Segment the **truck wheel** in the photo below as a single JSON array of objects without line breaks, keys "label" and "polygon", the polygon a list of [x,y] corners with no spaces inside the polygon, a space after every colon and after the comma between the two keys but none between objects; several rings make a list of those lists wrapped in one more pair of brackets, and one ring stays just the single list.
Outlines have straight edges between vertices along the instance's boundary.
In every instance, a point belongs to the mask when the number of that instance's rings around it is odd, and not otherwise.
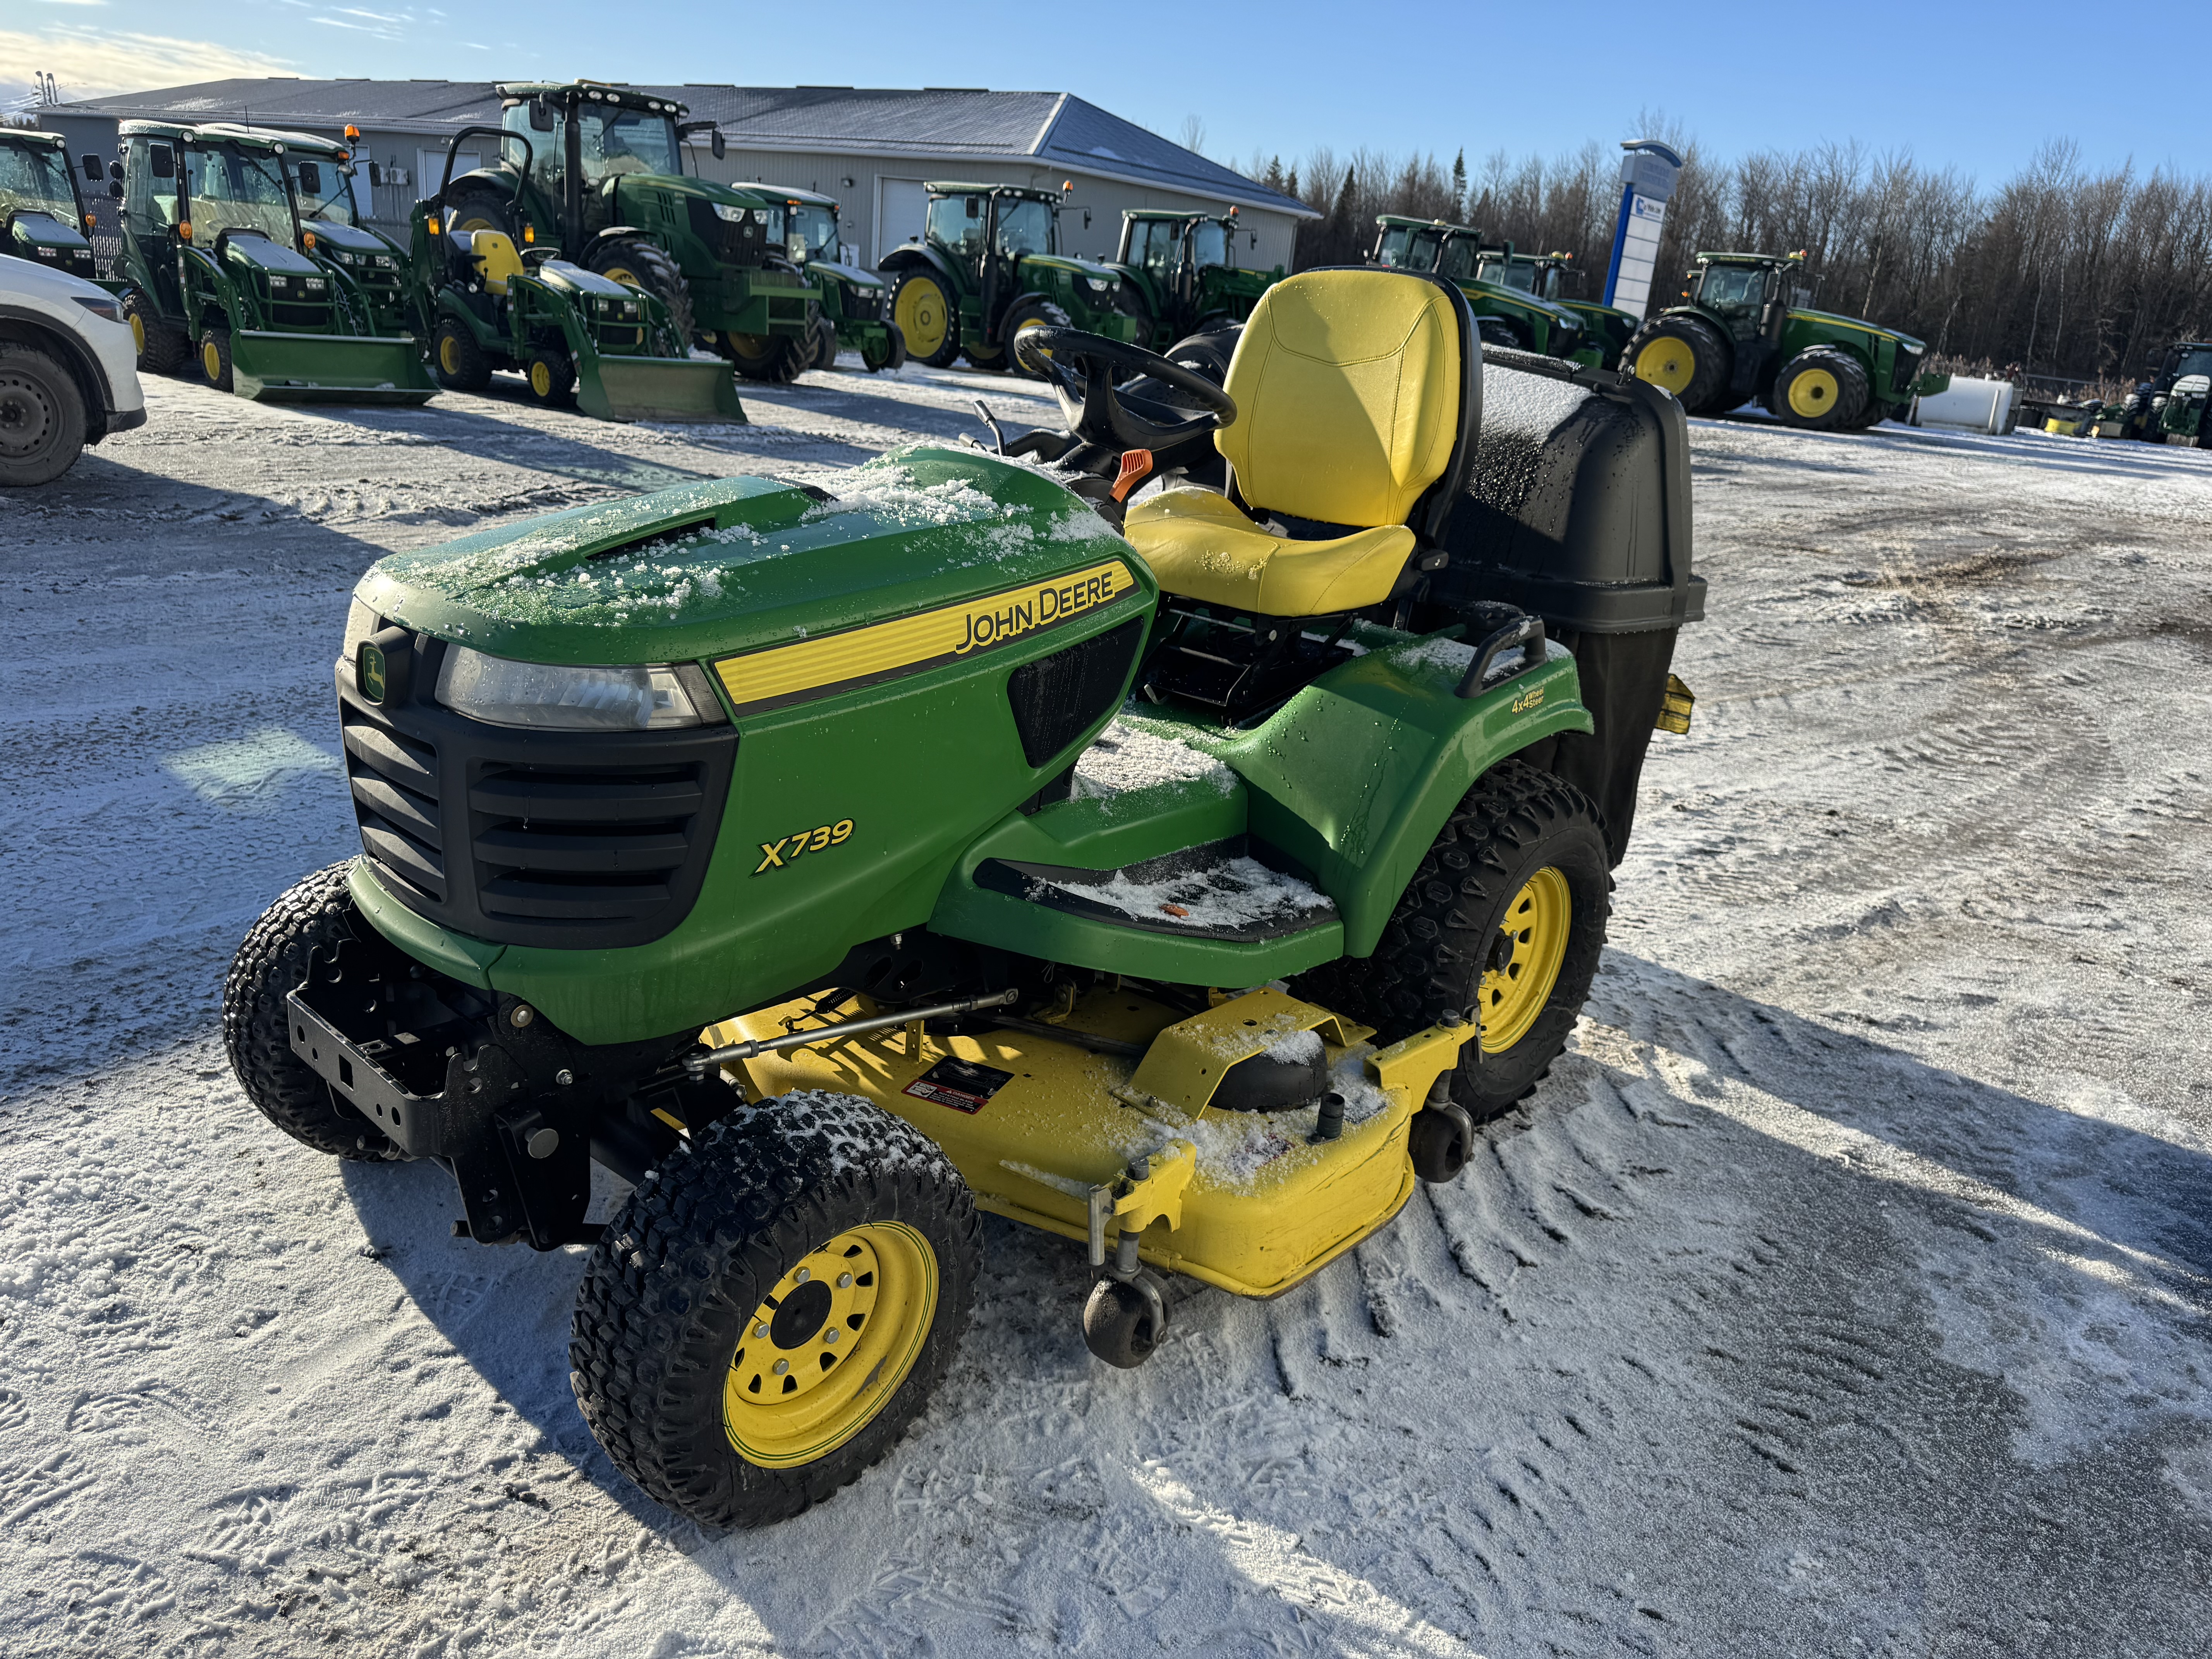
[{"label": "truck wheel", "polygon": [[337,1100],[327,1084],[292,1051],[286,997],[305,981],[309,955],[317,947],[354,934],[355,909],[346,885],[350,860],[316,872],[280,897],[250,930],[234,958],[222,993],[222,1026],[228,1060],[248,1099],[276,1127],[312,1149],[352,1160],[380,1159],[394,1155],[386,1138],[350,1108]]},{"label": "truck wheel", "polygon": [[1807,430],[1848,429],[1861,425],[1870,400],[1868,376],[1857,360],[1846,352],[1832,346],[1813,346],[1799,353],[1781,368],[1766,400],[1770,411],[1786,424]]},{"label": "truck wheel", "polygon": [[892,319],[903,335],[908,351],[920,362],[931,367],[949,367],[959,352],[958,311],[940,277],[926,268],[910,269],[900,277],[891,300]]},{"label": "truck wheel", "polygon": [[1009,313],[1003,334],[1007,346],[1002,362],[1026,378],[1039,378],[1023,368],[1014,349],[1024,333],[1047,328],[1066,327],[1071,324],[1066,313],[1056,304],[1040,299],[1031,299],[1018,303]]},{"label": "truck wheel", "polygon": [[583,1416],[612,1462],[655,1499],[706,1527],[752,1526],[792,1517],[856,1478],[902,1438],[943,1379],[967,1321],[981,1257],[978,1217],[966,1184],[935,1144],[908,1123],[855,1097],[808,1091],[732,1111],[649,1171],[591,1254],[578,1297],[570,1345],[572,1382]]},{"label": "truck wheel", "polygon": [[489,386],[492,372],[489,359],[471,333],[465,325],[448,317],[440,321],[432,339],[431,364],[436,380],[447,389],[468,392],[482,392]]},{"label": "truck wheel", "polygon": [[729,357],[739,374],[754,380],[775,384],[787,384],[796,380],[810,364],[813,345],[811,337],[805,342],[782,336],[730,333],[726,335]]},{"label": "truck wheel", "polygon": [[45,352],[27,344],[0,341],[0,487],[40,485],[63,475],[80,456],[87,428],[87,416],[82,392],[65,367]]},{"label": "truck wheel", "polygon": [[885,343],[880,349],[872,343],[863,344],[862,355],[864,367],[871,373],[895,371],[905,365],[908,353],[904,335],[894,321],[885,325]]},{"label": "truck wheel", "polygon": [[679,268],[661,248],[641,238],[620,237],[600,243],[591,253],[589,268],[599,275],[650,294],[669,311],[671,325],[687,348],[696,332],[696,314],[688,284]]},{"label": "truck wheel", "polygon": [[1717,413],[1728,406],[1729,348],[1717,331],[1700,317],[1669,314],[1639,327],[1623,352],[1620,368],[1672,392],[1690,414]]},{"label": "truck wheel", "polygon": [[137,349],[137,368],[141,374],[171,374],[179,368],[191,355],[189,337],[172,323],[164,320],[144,291],[134,288],[125,294],[122,307]]},{"label": "truck wheel", "polygon": [[576,380],[576,370],[567,352],[557,348],[547,347],[534,350],[525,370],[532,397],[537,403],[548,407],[567,407]]},{"label": "truck wheel", "polygon": [[209,384],[218,391],[228,392],[234,391],[230,334],[227,327],[210,327],[202,337],[199,349],[200,367]]},{"label": "truck wheel", "polygon": [[1450,815],[1401,896],[1371,959],[1343,959],[1307,977],[1316,1000],[1379,1027],[1391,1041],[1422,1029],[1449,1013],[1471,1011],[1483,1029],[1478,1044],[1470,1044],[1453,1079],[1452,1097],[1478,1124],[1495,1118],[1532,1091],[1565,1045],[1597,969],[1609,906],[1607,854],[1596,808],[1578,789],[1523,762],[1507,759],[1482,777]]}]

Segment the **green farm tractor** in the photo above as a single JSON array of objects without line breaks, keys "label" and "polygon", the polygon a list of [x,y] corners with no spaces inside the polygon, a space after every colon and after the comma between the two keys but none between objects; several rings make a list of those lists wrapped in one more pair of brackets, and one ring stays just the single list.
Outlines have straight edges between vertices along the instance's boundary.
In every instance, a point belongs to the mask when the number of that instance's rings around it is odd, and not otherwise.
[{"label": "green farm tractor", "polygon": [[[1689,563],[1687,422],[1674,399],[1612,372],[1486,365],[1464,295],[1432,276],[1345,269],[1288,277],[1256,306],[1219,380],[1109,337],[1055,325],[1017,342],[1071,422],[985,452],[917,445],[819,484],[739,476],[580,508],[384,558],[356,588],[336,667],[337,711],[362,851],[279,897],[240,947],[223,991],[224,1041],[248,1098],[285,1133],[337,1159],[432,1161],[454,1180],[458,1235],[485,1244],[587,1245],[568,1352],[580,1412],[613,1463],[658,1501],[708,1527],[780,1521],[824,1498],[886,1455],[944,1380],[984,1278],[982,1211],[1073,1243],[1091,1263],[1082,1340],[1109,1366],[1144,1362],[1189,1295],[1280,1296],[1386,1226],[1425,1182],[1448,1182],[1563,1051],[1599,966],[1624,816],[1662,699],[1675,627],[1703,605]],[[1206,447],[1228,463],[1230,493],[1173,488],[1128,505],[1111,492],[1131,461]],[[1502,592],[1584,608],[1569,647]],[[629,1184],[610,1221],[587,1221],[595,1162]],[[1557,487],[1526,489],[1530,453]],[[1481,434],[1504,424],[1492,478]]]},{"label": "green farm tractor", "polygon": [[[89,281],[100,281],[95,255],[89,237],[95,222],[85,205],[61,134],[0,127],[0,257],[13,256]],[[87,177],[96,182],[106,178],[97,156],[85,157]]]},{"label": "green farm tractor", "polygon": [[1237,230],[1237,210],[1231,206],[1224,214],[1211,215],[1160,210],[1125,210],[1121,242],[1114,262],[1122,279],[1121,300],[1125,308],[1141,313],[1139,343],[1162,352],[1173,342],[1193,334],[1214,331],[1245,321],[1261,296],[1285,274],[1280,266],[1268,272],[1240,270],[1237,265],[1234,243]]},{"label": "green farm tractor", "polygon": [[897,369],[907,359],[903,337],[889,315],[890,285],[881,277],[844,259],[839,232],[839,202],[820,192],[749,182],[734,187],[763,201],[769,216],[769,239],[812,283],[817,308],[814,351],[806,366],[830,370],[841,348],[857,350],[869,373]]},{"label": "green farm tractor", "polygon": [[1573,296],[1570,290],[1578,284],[1582,271],[1574,265],[1572,253],[1522,254],[1510,241],[1485,246],[1478,258],[1477,275],[1481,281],[1524,292],[1566,307],[1583,319],[1586,330],[1583,346],[1574,354],[1576,360],[1594,367],[1609,367],[1616,363],[1641,321],[1632,312]]},{"label": "green farm tractor", "polygon": [[417,339],[406,329],[403,252],[363,224],[352,191],[352,161],[343,145],[310,135],[233,125],[128,121],[118,129],[122,145],[124,310],[137,339],[141,369],[161,374],[195,359],[210,385],[254,399],[420,404],[435,393]]},{"label": "green farm tractor", "polygon": [[945,367],[963,353],[975,368],[995,370],[1009,367],[1018,336],[1039,328],[1073,326],[1121,342],[1142,341],[1148,326],[1121,307],[1122,277],[1112,266],[1058,253],[1060,194],[1015,185],[929,182],[925,237],[892,250],[878,266],[892,283],[892,313],[913,358],[931,367]]},{"label": "green farm tractor", "polygon": [[1480,230],[1438,220],[1425,221],[1395,215],[1377,216],[1378,234],[1369,262],[1388,268],[1435,273],[1460,286],[1475,313],[1484,343],[1579,362],[1587,354],[1587,331],[1582,318],[1565,306],[1480,276],[1480,259],[1486,249],[1498,246],[1486,242]]},{"label": "green farm tractor", "polygon": [[1691,414],[1719,414],[1757,398],[1785,424],[1818,431],[1869,428],[1886,418],[1904,418],[1915,395],[1931,395],[1948,386],[1948,376],[1922,374],[1923,342],[1857,319],[1804,307],[1805,292],[1796,286],[1805,257],[1700,252],[1684,295],[1689,303],[1666,310],[1638,329],[1620,358],[1620,368],[1674,393]]},{"label": "green farm tractor", "polygon": [[724,139],[713,123],[684,121],[685,105],[598,82],[501,84],[502,129],[528,141],[532,160],[518,191],[505,149],[489,167],[453,179],[447,198],[459,231],[494,230],[522,245],[558,249],[568,263],[651,293],[666,307],[684,338],[703,343],[751,379],[787,382],[805,371],[817,350],[815,290],[770,234],[780,212],[767,198],[684,173],[683,139],[705,131],[717,159],[725,154]]},{"label": "green farm tractor", "polygon": [[2157,442],[2201,441],[2203,385],[2212,374],[2212,341],[2181,340],[2168,348],[2159,361],[2147,368],[2144,380],[2122,401],[2105,406],[2094,430],[2097,437],[2133,439]]},{"label": "green farm tractor", "polygon": [[452,137],[440,190],[413,210],[410,289],[416,328],[428,344],[433,370],[441,385],[457,391],[483,392],[496,369],[520,372],[534,400],[555,408],[573,405],[596,419],[744,421],[732,376],[719,362],[692,358],[690,345],[655,295],[560,259],[556,250],[516,245],[500,230],[454,230],[447,197],[459,146],[475,135],[519,148],[523,165],[507,173],[518,191],[530,170],[528,140],[495,127],[465,127]]}]

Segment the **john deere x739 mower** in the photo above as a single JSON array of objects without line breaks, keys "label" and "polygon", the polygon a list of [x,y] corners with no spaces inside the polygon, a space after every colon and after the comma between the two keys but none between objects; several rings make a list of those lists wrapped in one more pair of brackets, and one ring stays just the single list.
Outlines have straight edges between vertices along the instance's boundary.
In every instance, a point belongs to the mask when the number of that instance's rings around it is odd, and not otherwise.
[{"label": "john deere x739 mower", "polygon": [[[1256,1297],[1285,1291],[1390,1221],[1419,1182],[1452,1180],[1486,1120],[1529,1093],[1565,1042],[1596,968],[1625,823],[1568,778],[1604,752],[1631,793],[1665,678],[1583,688],[1577,659],[1500,592],[1580,610],[1582,631],[1672,630],[1692,614],[1684,417],[1673,400],[1625,376],[1522,359],[1492,477],[1478,459],[1486,366],[1464,296],[1432,277],[1359,269],[1304,273],[1270,289],[1240,335],[1224,384],[1114,338],[1055,326],[1021,343],[1071,422],[985,453],[916,446],[857,468],[831,489],[740,477],[579,509],[382,560],[356,590],[335,682],[362,856],[306,878],[248,934],[225,986],[225,1039],[247,1095],[287,1133],[340,1158],[436,1160],[455,1178],[464,1235],[486,1243],[592,1244],[569,1350],[580,1409],[613,1461],[659,1500],[709,1525],[791,1516],[881,1458],[945,1376],[981,1273],[981,1209],[1085,1248],[1097,1278],[1081,1320],[1095,1355],[1133,1366],[1161,1338],[1172,1279]],[[1127,485],[1210,442],[1229,463],[1227,493],[1177,487],[1127,503]],[[594,1158],[633,1184],[611,1223],[585,1223]]]},{"label": "john deere x739 mower", "polygon": [[1718,414],[1757,398],[1786,424],[1814,429],[1861,429],[1908,411],[1912,397],[1944,390],[1949,377],[1921,373],[1925,348],[1922,341],[1860,319],[1804,307],[1796,285],[1804,257],[1699,252],[1684,304],[1664,311],[1638,329],[1620,357],[1620,367],[1675,394],[1691,414]]}]

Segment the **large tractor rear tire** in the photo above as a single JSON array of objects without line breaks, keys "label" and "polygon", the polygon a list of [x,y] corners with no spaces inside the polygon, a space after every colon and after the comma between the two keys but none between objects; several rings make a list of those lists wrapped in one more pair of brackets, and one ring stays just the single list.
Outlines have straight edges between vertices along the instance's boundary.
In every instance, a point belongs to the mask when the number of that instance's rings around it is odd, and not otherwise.
[{"label": "large tractor rear tire", "polygon": [[1305,977],[1309,995],[1380,1028],[1388,1041],[1410,1035],[1451,1014],[1472,1014],[1483,1028],[1478,1043],[1468,1044],[1453,1081],[1452,1096],[1476,1123],[1496,1118],[1531,1092],[1564,1048],[1598,967],[1609,908],[1608,854],[1596,806],[1573,786],[1521,761],[1508,759],[1480,779],[1448,819],[1407,887],[1370,959],[1345,958]]},{"label": "large tractor rear tire", "polygon": [[46,483],[66,472],[80,456],[87,432],[87,413],[82,392],[67,368],[55,357],[29,344],[0,341],[0,486],[18,487]]},{"label": "large tractor rear tire", "polygon": [[1843,349],[1829,346],[1813,346],[1797,354],[1780,368],[1766,401],[1770,411],[1785,424],[1808,430],[1851,429],[1862,424],[1871,398],[1867,373],[1858,361]]},{"label": "large tractor rear tire", "polygon": [[122,306],[125,319],[132,330],[137,353],[137,368],[141,374],[172,374],[184,365],[191,356],[191,341],[184,331],[163,318],[144,291],[133,288],[124,295]]},{"label": "large tractor rear tire", "polygon": [[450,218],[447,228],[454,232],[471,233],[487,229],[506,234],[520,246],[520,228],[515,221],[514,206],[511,190],[489,179],[465,179],[457,180],[447,194],[446,204]]},{"label": "large tractor rear tire", "polygon": [[901,1440],[943,1379],[966,1324],[981,1261],[980,1225],[969,1189],[937,1146],[913,1127],[857,1097],[806,1092],[732,1111],[647,1173],[591,1254],[579,1292],[570,1344],[572,1382],[582,1414],[612,1462],[653,1498],[705,1527],[754,1526],[792,1517],[855,1479]]},{"label": "large tractor rear tire", "polygon": [[685,278],[672,259],[661,248],[639,237],[616,237],[599,244],[591,252],[589,268],[598,275],[650,294],[669,311],[671,326],[687,348],[696,334],[696,312]]},{"label": "large tractor rear tire", "polygon": [[349,861],[334,865],[306,878],[278,899],[249,932],[237,951],[222,990],[222,1028],[229,1061],[248,1099],[278,1128],[313,1150],[351,1160],[379,1160],[392,1155],[390,1141],[365,1119],[335,1098],[328,1085],[291,1048],[288,995],[305,981],[310,953],[354,934],[355,908],[346,884]]},{"label": "large tractor rear tire", "polygon": [[434,378],[447,389],[473,393],[482,393],[490,384],[492,370],[489,360],[470,331],[459,322],[449,318],[441,320],[434,334],[431,349],[431,366]]},{"label": "large tractor rear tire", "polygon": [[1696,316],[1672,315],[1653,319],[1637,331],[1622,354],[1620,368],[1672,392],[1690,414],[1719,413],[1728,407],[1730,361],[1729,345],[1710,324]]},{"label": "large tractor rear tire", "polygon": [[891,300],[891,317],[904,337],[907,350],[916,362],[939,368],[952,364],[960,349],[957,307],[943,281],[934,271],[920,267],[908,270],[899,278]]}]

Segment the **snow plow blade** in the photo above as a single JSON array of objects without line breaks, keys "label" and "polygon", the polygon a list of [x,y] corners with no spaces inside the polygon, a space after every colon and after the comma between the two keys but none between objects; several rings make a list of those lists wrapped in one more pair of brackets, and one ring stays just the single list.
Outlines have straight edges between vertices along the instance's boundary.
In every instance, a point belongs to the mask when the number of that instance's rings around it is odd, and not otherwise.
[{"label": "snow plow blade", "polygon": [[231,336],[234,388],[247,398],[356,403],[423,403],[437,392],[418,345],[411,337],[351,336],[242,331]]},{"label": "snow plow blade", "polygon": [[579,411],[596,418],[622,422],[641,420],[748,423],[726,362],[591,353],[579,361],[576,397]]}]

